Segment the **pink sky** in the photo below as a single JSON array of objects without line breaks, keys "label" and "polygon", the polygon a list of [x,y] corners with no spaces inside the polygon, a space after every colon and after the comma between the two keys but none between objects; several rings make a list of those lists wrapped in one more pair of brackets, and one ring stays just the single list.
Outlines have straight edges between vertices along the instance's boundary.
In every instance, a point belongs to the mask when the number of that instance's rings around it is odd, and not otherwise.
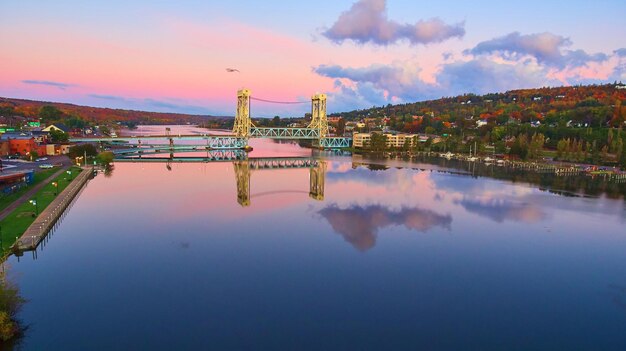
[{"label": "pink sky", "polygon": [[[568,50],[581,49],[592,55],[598,53],[607,54],[607,59],[556,67],[538,61],[535,68],[527,66],[527,61],[536,59],[521,52],[514,61],[505,61],[520,74],[527,74],[533,78],[520,77],[524,85],[562,84],[622,78],[624,59],[612,51],[620,49],[611,35],[604,39],[604,46],[592,40],[571,23],[564,21],[557,26],[532,20],[492,21],[498,28],[487,27],[484,18],[490,14],[476,13],[471,7],[438,5],[416,6],[406,1],[360,0],[362,4],[377,2],[372,13],[361,14],[353,1],[341,1],[323,6],[317,12],[305,5],[269,2],[260,8],[235,1],[231,4],[190,4],[177,6],[137,2],[132,4],[115,1],[105,4],[78,3],[72,0],[54,6],[30,1],[8,0],[3,9],[12,15],[0,22],[0,46],[10,49],[0,51],[0,96],[78,103],[87,105],[177,112],[234,115],[236,90],[247,86],[257,97],[284,101],[307,100],[317,92],[329,93],[329,111],[339,111],[392,102],[404,102],[469,91],[461,84],[446,86],[440,85],[440,76],[453,63],[470,62],[478,57],[467,52],[477,44],[521,30],[522,36],[547,32],[567,38],[568,46],[550,48],[567,55]],[[409,24],[436,18],[444,25],[453,24],[463,26],[464,34],[426,43],[411,43],[401,38],[388,43],[360,42],[371,38],[357,36],[367,32],[350,33],[350,23],[342,23],[343,38],[330,37],[327,31],[346,12],[361,22],[360,16],[369,16],[371,28]],[[256,104],[253,116],[300,116],[311,107]],[[304,11],[293,19],[278,11]],[[583,11],[584,4],[572,3],[570,11]],[[615,35],[626,32],[625,25],[614,27]],[[500,53],[491,53],[490,59],[501,64]],[[429,24],[427,34],[436,36],[435,29]],[[227,67],[237,68],[241,73],[227,73]],[[333,70],[319,71],[321,65],[332,66]],[[464,77],[452,77],[451,82],[462,82]],[[499,7],[492,7],[492,11],[506,11]],[[337,86],[338,82],[348,89],[343,91]],[[485,86],[485,90],[503,88]]]}]

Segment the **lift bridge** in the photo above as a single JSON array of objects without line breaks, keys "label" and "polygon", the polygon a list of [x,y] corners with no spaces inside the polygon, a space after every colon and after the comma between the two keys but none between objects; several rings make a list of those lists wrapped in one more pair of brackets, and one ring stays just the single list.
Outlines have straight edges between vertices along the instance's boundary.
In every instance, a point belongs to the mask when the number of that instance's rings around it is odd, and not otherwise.
[{"label": "lift bridge", "polygon": [[293,191],[280,191],[257,194],[251,194],[250,187],[252,171],[283,169],[298,169],[309,168],[309,197],[320,202],[324,200],[325,177],[327,165],[325,161],[314,158],[306,158],[299,157],[287,158],[281,157],[259,158],[247,158],[247,154],[241,150],[209,150],[206,154],[191,156],[175,156],[172,154],[168,157],[142,157],[136,156],[119,158],[115,162],[142,162],[165,163],[168,170],[171,170],[171,163],[228,162],[232,162],[236,179],[237,193],[237,201],[243,208],[251,205],[251,198],[276,193],[295,192]]},{"label": "lift bridge", "polygon": [[[251,100],[270,103],[287,104],[297,104],[306,102],[284,102],[267,100],[253,97],[249,89],[240,89],[237,95],[237,107],[233,130],[231,135],[212,135],[206,134],[184,135],[174,135],[169,133],[158,135],[105,138],[70,138],[70,142],[96,142],[113,144],[119,146],[112,150],[115,154],[132,154],[149,152],[156,150],[163,152],[173,152],[207,150],[247,149],[249,138],[259,138],[305,140],[313,140],[313,146],[325,149],[337,149],[350,147],[352,138],[330,136],[326,111],[326,102],[327,98],[325,94],[317,94],[312,97],[311,120],[307,127],[297,128],[271,127],[259,127],[254,124],[251,118]],[[174,141],[197,141],[193,145],[188,143],[177,143]],[[166,140],[167,144],[153,143]]]}]

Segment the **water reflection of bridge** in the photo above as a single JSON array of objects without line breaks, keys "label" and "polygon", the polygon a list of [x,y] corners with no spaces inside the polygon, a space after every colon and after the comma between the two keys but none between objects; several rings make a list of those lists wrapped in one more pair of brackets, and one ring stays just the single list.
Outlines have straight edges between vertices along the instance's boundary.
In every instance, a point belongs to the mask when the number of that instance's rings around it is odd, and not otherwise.
[{"label": "water reflection of bridge", "polygon": [[[148,157],[129,157],[118,159],[115,162],[165,163],[168,170],[171,170],[171,163],[198,163],[221,162],[232,162],[236,179],[237,191],[237,202],[244,207],[250,206],[251,202],[250,185],[252,172],[256,171],[282,169],[309,169],[309,197],[318,201],[323,201],[324,197],[326,167],[326,162],[315,158],[305,157],[278,157],[256,158],[247,158],[247,154],[238,150],[210,150],[202,155],[184,156],[176,156],[170,153],[169,157],[160,156]],[[275,191],[263,193],[262,195],[276,194],[294,191]]]}]

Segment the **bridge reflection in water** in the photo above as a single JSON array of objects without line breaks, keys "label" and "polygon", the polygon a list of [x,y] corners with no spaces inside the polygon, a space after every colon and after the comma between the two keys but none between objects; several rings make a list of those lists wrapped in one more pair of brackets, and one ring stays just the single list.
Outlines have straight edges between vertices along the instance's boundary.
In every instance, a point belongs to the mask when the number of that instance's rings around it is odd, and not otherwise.
[{"label": "bridge reflection in water", "polygon": [[237,193],[237,202],[243,207],[250,206],[252,197],[250,191],[251,175],[253,171],[257,171],[277,169],[309,169],[309,197],[318,201],[324,201],[325,178],[327,166],[326,161],[314,158],[306,157],[278,157],[256,158],[248,158],[246,153],[240,150],[209,150],[205,152],[195,152],[196,155],[190,156],[178,156],[174,154],[167,156],[160,156],[163,154],[158,154],[148,157],[144,154],[128,157],[117,158],[114,162],[135,162],[164,163],[167,169],[171,170],[171,163],[198,163],[221,162],[232,162],[236,179]]}]

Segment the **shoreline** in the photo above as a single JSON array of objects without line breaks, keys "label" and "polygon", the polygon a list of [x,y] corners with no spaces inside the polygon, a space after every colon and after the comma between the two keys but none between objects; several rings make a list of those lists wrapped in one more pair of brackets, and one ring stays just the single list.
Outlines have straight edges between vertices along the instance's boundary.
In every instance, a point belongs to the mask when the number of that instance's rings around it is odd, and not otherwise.
[{"label": "shoreline", "polygon": [[73,179],[71,183],[60,193],[56,197],[46,208],[42,210],[35,220],[25,231],[10,248],[13,253],[19,256],[22,252],[34,250],[38,247],[39,243],[43,240],[58,221],[72,202],[82,189],[89,179],[92,173],[90,168],[82,168],[81,173]]}]

